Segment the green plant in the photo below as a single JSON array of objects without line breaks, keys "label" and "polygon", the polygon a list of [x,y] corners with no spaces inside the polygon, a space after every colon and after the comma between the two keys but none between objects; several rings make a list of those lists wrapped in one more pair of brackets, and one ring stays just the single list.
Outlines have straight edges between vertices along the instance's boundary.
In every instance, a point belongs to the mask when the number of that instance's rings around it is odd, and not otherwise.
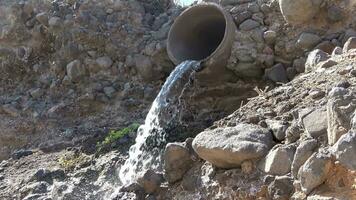
[{"label": "green plant", "polygon": [[98,143],[97,146],[99,150],[112,144],[119,140],[126,135],[132,133],[132,132],[136,132],[139,127],[139,125],[138,123],[134,123],[129,126],[119,130],[111,130],[108,134],[104,139],[103,141]]}]

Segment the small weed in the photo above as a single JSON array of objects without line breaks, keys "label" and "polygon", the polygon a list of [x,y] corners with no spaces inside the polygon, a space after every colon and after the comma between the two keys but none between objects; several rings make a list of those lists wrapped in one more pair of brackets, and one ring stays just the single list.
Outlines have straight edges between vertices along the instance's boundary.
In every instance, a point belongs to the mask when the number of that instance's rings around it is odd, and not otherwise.
[{"label": "small weed", "polygon": [[111,130],[102,142],[98,142],[97,146],[97,150],[100,152],[101,150],[111,146],[116,142],[125,136],[133,132],[136,132],[139,127],[139,125],[138,123],[134,123],[129,126],[125,128],[118,130]]},{"label": "small weed", "polygon": [[89,158],[85,155],[81,153],[79,153],[67,152],[59,157],[58,162],[60,166],[67,170],[69,170],[73,169],[77,166],[81,165],[89,160]]}]

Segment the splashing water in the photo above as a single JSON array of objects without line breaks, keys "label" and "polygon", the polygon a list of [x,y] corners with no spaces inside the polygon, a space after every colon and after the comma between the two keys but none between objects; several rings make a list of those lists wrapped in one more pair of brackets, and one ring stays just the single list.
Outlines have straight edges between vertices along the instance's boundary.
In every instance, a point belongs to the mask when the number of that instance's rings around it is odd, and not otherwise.
[{"label": "splashing water", "polygon": [[145,120],[145,124],[140,127],[137,132],[136,143],[129,149],[129,158],[121,168],[119,174],[120,180],[123,184],[127,184],[137,179],[138,174],[148,169],[152,169],[162,171],[161,157],[166,144],[167,130],[176,123],[180,121],[182,101],[181,103],[182,96],[185,90],[190,84],[194,77],[195,72],[199,70],[200,62],[196,61],[185,61],[175,68],[167,79],[158,95],[154,101]]}]

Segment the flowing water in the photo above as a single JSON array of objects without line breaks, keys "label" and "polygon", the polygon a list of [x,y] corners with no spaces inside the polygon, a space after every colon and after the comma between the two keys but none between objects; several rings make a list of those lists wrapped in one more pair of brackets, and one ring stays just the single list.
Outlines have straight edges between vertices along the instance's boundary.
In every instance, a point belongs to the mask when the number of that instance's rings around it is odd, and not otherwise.
[{"label": "flowing water", "polygon": [[199,70],[200,62],[196,61],[185,61],[175,68],[167,79],[158,95],[154,101],[145,120],[145,124],[140,127],[137,132],[136,143],[129,149],[129,158],[121,168],[119,173],[122,184],[127,184],[135,180],[138,174],[148,169],[152,169],[160,171],[162,170],[162,154],[167,141],[168,129],[175,124],[178,123],[181,115],[182,101],[182,96],[184,92],[194,78],[195,72]]}]

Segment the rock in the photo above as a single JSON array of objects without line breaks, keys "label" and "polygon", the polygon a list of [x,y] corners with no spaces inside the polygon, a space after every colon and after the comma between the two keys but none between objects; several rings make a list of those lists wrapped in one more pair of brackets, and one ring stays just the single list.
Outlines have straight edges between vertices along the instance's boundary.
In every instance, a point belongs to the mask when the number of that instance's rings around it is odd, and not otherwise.
[{"label": "rock", "polygon": [[346,42],[344,45],[343,50],[344,54],[345,53],[352,49],[356,49],[356,37],[350,37]]},{"label": "rock", "polygon": [[292,176],[295,178],[297,178],[298,172],[300,168],[306,161],[314,152],[314,151],[318,144],[316,139],[309,139],[305,141],[302,141],[297,148],[294,157],[291,168]]},{"label": "rock", "polygon": [[277,33],[275,31],[269,30],[267,31],[265,31],[263,36],[265,41],[266,41],[267,44],[274,44],[275,40],[276,42]]},{"label": "rock", "polygon": [[333,147],[334,153],[336,157],[336,158],[340,163],[340,164],[349,169],[355,171],[356,169],[356,161],[355,157],[356,153],[356,132],[351,131],[346,134],[342,135],[335,145]]},{"label": "rock", "polygon": [[326,69],[334,66],[338,64],[339,63],[331,59],[327,59],[329,60],[323,61],[317,64],[316,68],[319,69],[321,68]]},{"label": "rock", "polygon": [[332,162],[328,156],[320,153],[314,153],[306,162],[300,169],[298,174],[298,178],[300,181],[302,191],[306,194],[309,194],[312,190],[320,185],[325,181],[330,170],[332,166]]},{"label": "rock", "polygon": [[342,48],[337,46],[337,48],[336,46],[332,52],[332,55],[333,57],[337,55],[341,55],[343,53],[343,49]]},{"label": "rock", "polygon": [[316,15],[319,13],[321,1],[300,0],[297,1],[293,0],[279,0],[279,2],[280,8],[284,18],[288,23],[293,24],[301,24],[306,22],[310,20]]},{"label": "rock", "polygon": [[49,184],[47,182],[41,181],[40,182],[36,182],[27,186],[26,185],[26,189],[31,191],[34,194],[42,194],[47,192],[48,190]]},{"label": "rock", "polygon": [[51,17],[48,22],[48,25],[53,28],[56,28],[60,26],[61,24],[61,19],[58,17]]},{"label": "rock", "polygon": [[153,69],[153,64],[150,58],[146,56],[139,54],[134,57],[135,61],[134,60],[136,68],[141,77],[146,81],[150,81],[154,79],[154,77],[161,77],[156,75],[155,76]]},{"label": "rock", "polygon": [[327,119],[328,119],[327,123],[328,125],[327,129],[328,139],[328,144],[331,145],[335,144],[343,134],[347,133],[351,128],[351,124],[352,116],[356,108],[356,100],[353,94],[348,95],[347,90],[345,89],[340,89],[339,95],[335,94],[339,87],[335,87],[329,94],[329,99],[327,105]]},{"label": "rock", "polygon": [[342,20],[343,18],[343,12],[341,8],[335,5],[331,5],[327,10],[327,17],[329,21],[333,22],[337,22]]},{"label": "rock", "polygon": [[35,99],[36,99],[40,98],[43,94],[43,90],[42,92],[41,88],[37,88],[35,89],[34,89],[30,91],[30,95]]},{"label": "rock", "polygon": [[228,65],[228,68],[234,71],[235,74],[240,77],[247,78],[259,78],[261,77],[263,73],[261,68],[257,65],[254,63],[243,62],[239,62],[235,65]]},{"label": "rock", "polygon": [[324,97],[325,96],[325,92],[317,89],[318,90],[312,90],[309,94],[309,96],[313,99],[320,99]]},{"label": "rock", "polygon": [[349,38],[354,37],[356,37],[356,31],[352,29],[347,29],[345,32],[345,34],[342,40],[342,43],[345,44]]},{"label": "rock", "polygon": [[114,87],[108,86],[110,87],[104,87],[104,89],[103,89],[106,96],[109,96],[107,97],[112,98],[116,92],[116,89]]},{"label": "rock", "polygon": [[288,67],[286,70],[286,72],[288,80],[293,80],[297,73],[296,69],[293,67]]},{"label": "rock", "polygon": [[30,179],[31,180],[40,181],[44,181],[50,183],[53,181],[51,173],[52,172],[47,169],[38,169]]},{"label": "rock", "polygon": [[12,117],[16,117],[20,115],[20,112],[14,105],[10,104],[6,104],[0,107],[0,113],[2,112]]},{"label": "rock", "polygon": [[271,129],[273,134],[277,140],[282,141],[285,139],[286,135],[286,131],[288,127],[288,123],[284,122],[285,121],[270,120],[266,120],[266,122],[268,126],[269,129]]},{"label": "rock", "polygon": [[241,167],[242,172],[245,174],[251,174],[253,172],[254,166],[253,162],[249,160],[247,161],[242,162]]},{"label": "rock", "polygon": [[251,13],[256,13],[260,11],[259,6],[257,3],[253,2],[250,3],[249,2],[247,7],[248,11],[253,12]]},{"label": "rock", "polygon": [[310,33],[303,32],[299,37],[296,43],[296,46],[304,50],[309,50],[315,47],[321,40],[321,39],[318,35]]},{"label": "rock", "polygon": [[193,147],[196,153],[203,159],[208,161],[214,165],[221,168],[232,168],[240,166],[243,161],[258,159],[266,155],[270,148],[272,147],[273,143],[272,135],[268,130],[255,125],[245,124],[238,124],[236,127],[220,128],[205,131],[197,135],[193,142]]},{"label": "rock", "polygon": [[138,183],[142,186],[146,194],[153,194],[160,186],[160,185],[163,181],[163,176],[162,174],[158,174],[152,170],[148,170],[142,174],[144,175],[138,179]]},{"label": "rock", "polygon": [[236,15],[234,15],[234,19],[237,25],[239,25],[244,21],[252,17],[252,16],[251,12],[247,11],[244,11],[236,13]]},{"label": "rock", "polygon": [[48,26],[48,20],[49,22],[48,17],[48,13],[44,12],[40,12],[42,13],[38,13],[36,16],[36,19],[42,24],[46,26]]},{"label": "rock", "polygon": [[96,59],[96,62],[98,66],[102,69],[108,69],[112,66],[113,62],[110,57],[106,56],[102,57],[100,57]]},{"label": "rock", "polygon": [[310,72],[314,70],[316,68],[317,64],[323,61],[326,61],[330,56],[326,53],[318,49],[316,49],[309,53],[305,64],[305,70],[306,72]]},{"label": "rock", "polygon": [[286,71],[283,65],[279,63],[280,64],[277,64],[272,67],[265,70],[265,75],[268,79],[273,81],[277,83],[277,82],[281,82],[284,83],[288,82],[288,79]]},{"label": "rock", "polygon": [[305,71],[305,67],[306,59],[304,58],[297,58],[299,59],[295,59],[293,62],[293,68],[295,68],[298,73],[303,73]]},{"label": "rock", "polygon": [[307,115],[302,119],[303,125],[308,136],[315,138],[316,138],[324,134],[327,134],[327,113],[325,109],[324,108],[320,108],[313,111]]},{"label": "rock", "polygon": [[33,151],[29,150],[22,150],[24,149],[16,151],[10,156],[15,160],[18,160],[19,159],[33,154]]},{"label": "rock", "polygon": [[273,148],[263,160],[261,160],[258,167],[263,171],[266,173],[274,175],[284,175],[290,172],[292,163],[295,151],[295,146],[293,145],[278,145]]},{"label": "rock", "polygon": [[78,82],[82,79],[86,72],[85,67],[81,64],[80,60],[75,60],[71,62],[66,66],[67,74],[67,75],[70,81],[74,82]]},{"label": "rock", "polygon": [[184,145],[180,143],[168,143],[165,149],[164,156],[164,163],[165,177],[169,183],[173,183],[177,181],[182,179],[183,175],[190,169],[193,163],[193,160],[191,159],[189,149]]},{"label": "rock", "polygon": [[348,94],[348,90],[342,87],[334,87],[329,91],[328,96],[331,98],[336,98],[341,96],[344,95]]},{"label": "rock", "polygon": [[269,184],[268,188],[268,192],[269,196],[273,199],[284,200],[288,200],[293,192],[294,191],[293,180],[291,177],[285,176],[278,176]]},{"label": "rock", "polygon": [[260,24],[256,21],[252,19],[248,19],[246,20],[240,24],[239,29],[243,30],[244,31],[249,31],[256,28],[260,26]]},{"label": "rock", "polygon": [[320,43],[315,47],[315,49],[319,49],[329,54],[331,54],[335,47],[335,46],[332,42],[328,41],[324,41]]}]

